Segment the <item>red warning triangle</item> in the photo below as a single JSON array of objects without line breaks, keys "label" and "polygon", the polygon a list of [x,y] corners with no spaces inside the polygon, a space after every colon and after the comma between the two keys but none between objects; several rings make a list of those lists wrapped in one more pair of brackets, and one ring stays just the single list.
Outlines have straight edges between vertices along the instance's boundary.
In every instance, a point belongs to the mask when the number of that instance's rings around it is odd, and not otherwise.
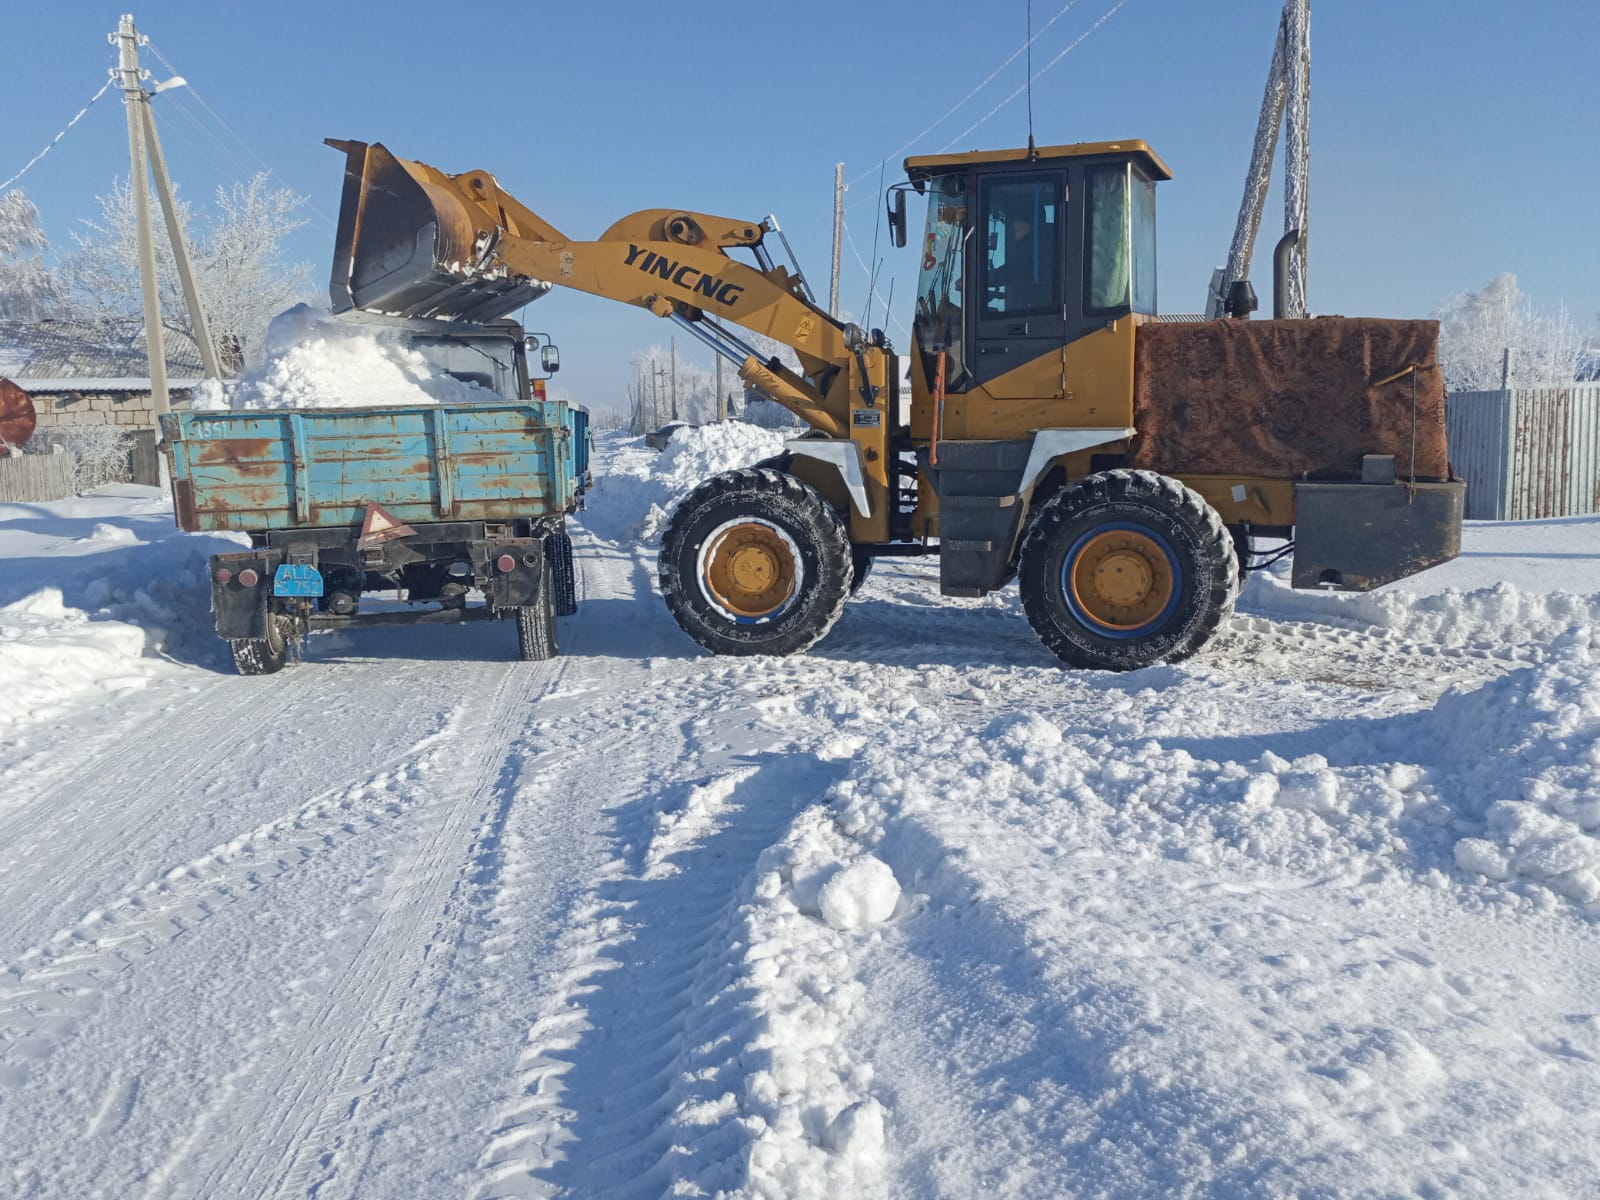
[{"label": "red warning triangle", "polygon": [[357,545],[358,550],[366,550],[398,538],[415,535],[416,531],[390,515],[378,504],[369,502],[360,536]]}]

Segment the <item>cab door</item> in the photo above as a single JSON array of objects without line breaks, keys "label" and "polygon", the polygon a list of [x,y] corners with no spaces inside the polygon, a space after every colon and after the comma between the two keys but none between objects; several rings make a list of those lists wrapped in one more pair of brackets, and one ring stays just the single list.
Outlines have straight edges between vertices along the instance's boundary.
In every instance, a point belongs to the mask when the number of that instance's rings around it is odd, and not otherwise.
[{"label": "cab door", "polygon": [[1025,174],[993,174],[978,179],[978,219],[974,233],[975,315],[974,373],[978,384],[996,398],[1052,398],[1062,396],[1062,349],[1065,342],[1066,172],[1033,169]]}]

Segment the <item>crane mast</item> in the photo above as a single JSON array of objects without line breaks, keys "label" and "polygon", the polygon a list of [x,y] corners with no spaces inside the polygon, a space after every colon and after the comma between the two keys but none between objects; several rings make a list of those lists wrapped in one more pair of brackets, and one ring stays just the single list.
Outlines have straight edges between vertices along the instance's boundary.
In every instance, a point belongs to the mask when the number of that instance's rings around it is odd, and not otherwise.
[{"label": "crane mast", "polygon": [[1230,297],[1234,283],[1248,279],[1255,242],[1265,208],[1280,129],[1284,140],[1284,233],[1278,249],[1283,261],[1282,277],[1274,301],[1274,317],[1303,318],[1308,313],[1307,282],[1309,204],[1310,0],[1287,0],[1280,18],[1237,223],[1226,264],[1215,279],[1207,307],[1207,316],[1240,315]]}]

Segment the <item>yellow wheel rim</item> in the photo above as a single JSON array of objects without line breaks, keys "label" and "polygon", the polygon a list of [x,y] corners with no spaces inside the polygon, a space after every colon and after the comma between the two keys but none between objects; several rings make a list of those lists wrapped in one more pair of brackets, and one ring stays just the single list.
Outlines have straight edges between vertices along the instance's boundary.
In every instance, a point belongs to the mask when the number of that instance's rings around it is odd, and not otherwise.
[{"label": "yellow wheel rim", "polygon": [[797,577],[795,557],[791,544],[774,528],[764,523],[749,521],[734,524],[719,531],[704,554],[704,582],[710,596],[728,612],[740,618],[757,619],[769,616],[784,607],[794,594]]},{"label": "yellow wheel rim", "polygon": [[1149,624],[1168,609],[1175,595],[1176,582],[1168,552],[1158,540],[1137,530],[1122,528],[1099,533],[1081,542],[1065,573],[1073,607],[1095,624],[1110,631],[1125,632]]}]

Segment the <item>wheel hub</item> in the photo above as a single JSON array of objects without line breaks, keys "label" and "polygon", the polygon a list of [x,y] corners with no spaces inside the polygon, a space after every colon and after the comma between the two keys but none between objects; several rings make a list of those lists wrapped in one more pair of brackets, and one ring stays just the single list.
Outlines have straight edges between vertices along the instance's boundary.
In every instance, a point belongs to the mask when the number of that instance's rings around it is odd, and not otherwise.
[{"label": "wheel hub", "polygon": [[1065,575],[1075,606],[1091,621],[1109,630],[1124,631],[1140,628],[1162,614],[1173,597],[1175,581],[1166,552],[1156,539],[1137,530],[1115,529],[1090,537],[1080,546]]},{"label": "wheel hub", "polygon": [[765,617],[783,607],[793,594],[796,581],[794,554],[786,541],[773,527],[757,522],[742,522],[722,531],[708,548],[705,557],[705,581],[707,589],[719,604],[739,616],[753,618]]}]

